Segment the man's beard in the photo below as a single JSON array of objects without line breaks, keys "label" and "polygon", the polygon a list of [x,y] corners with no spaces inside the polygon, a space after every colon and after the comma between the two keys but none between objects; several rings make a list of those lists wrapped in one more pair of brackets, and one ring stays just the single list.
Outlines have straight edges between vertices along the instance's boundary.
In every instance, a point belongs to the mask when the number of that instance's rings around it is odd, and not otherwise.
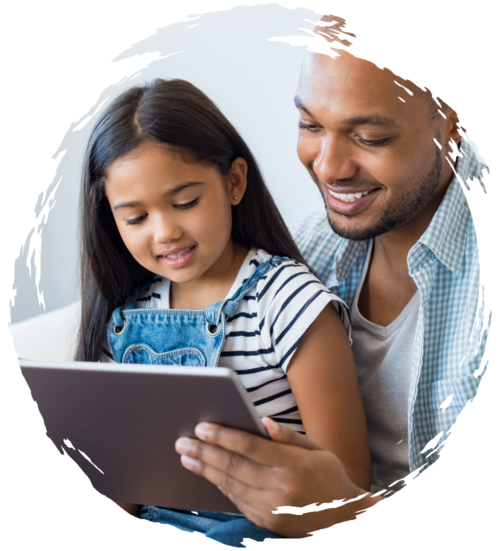
[{"label": "man's beard", "polygon": [[[322,193],[327,211],[328,220],[332,230],[340,236],[352,240],[367,240],[386,233],[410,220],[426,203],[431,197],[439,185],[443,166],[442,159],[439,151],[436,152],[435,162],[427,174],[422,178],[414,182],[404,194],[397,198],[397,202],[393,205],[386,203],[378,219],[373,226],[366,228],[346,227],[331,220],[328,207]],[[351,215],[340,215],[351,220],[355,221],[357,214]],[[369,186],[373,189],[373,181],[369,181]],[[364,182],[357,181],[358,186]]]}]

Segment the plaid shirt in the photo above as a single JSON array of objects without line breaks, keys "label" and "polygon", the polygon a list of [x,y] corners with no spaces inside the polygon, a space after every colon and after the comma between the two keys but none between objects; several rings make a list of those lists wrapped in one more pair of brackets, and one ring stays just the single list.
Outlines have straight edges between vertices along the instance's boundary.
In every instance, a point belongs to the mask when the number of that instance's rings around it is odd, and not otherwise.
[{"label": "plaid shirt", "polygon": [[[410,251],[407,258],[409,273],[420,291],[421,297],[411,363],[411,373],[408,405],[409,471],[426,467],[437,459],[436,451],[441,447],[458,415],[467,403],[474,397],[484,368],[481,364],[490,318],[483,320],[484,302],[480,301],[479,258],[476,236],[471,214],[461,184],[468,188],[468,184],[482,185],[481,174],[483,167],[465,137],[461,142],[455,175],[440,205],[427,229]],[[311,215],[297,227],[294,233],[298,245],[306,260],[330,290],[351,306],[359,283],[370,241],[351,241],[336,235],[329,225],[324,211]]]}]

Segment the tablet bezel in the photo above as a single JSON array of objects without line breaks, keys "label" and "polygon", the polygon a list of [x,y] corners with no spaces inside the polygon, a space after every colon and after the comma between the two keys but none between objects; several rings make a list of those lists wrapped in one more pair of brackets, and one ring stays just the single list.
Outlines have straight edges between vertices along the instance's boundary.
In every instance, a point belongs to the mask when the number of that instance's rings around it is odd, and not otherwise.
[{"label": "tablet bezel", "polygon": [[[102,456],[101,451],[109,439],[98,432],[109,430],[107,417],[101,424],[95,418],[97,411],[110,412],[108,416],[113,417],[115,410],[124,412],[123,420],[127,418],[127,407],[119,401],[128,400],[134,391],[133,380],[137,387],[150,389],[149,395],[154,396],[160,410],[175,409],[175,404],[162,404],[158,396],[159,386],[163,385],[169,400],[175,400],[179,408],[188,408],[189,416],[209,421],[202,411],[193,413],[192,407],[207,407],[190,400],[190,396],[175,396],[175,387],[193,389],[198,388],[192,395],[197,395],[200,402],[209,403],[223,411],[226,401],[236,400],[239,418],[235,425],[229,411],[226,423],[218,419],[219,424],[240,429],[243,417],[246,430],[267,438],[267,434],[258,414],[236,373],[229,369],[221,367],[216,368],[83,362],[56,362],[20,360],[21,368],[46,424],[48,435],[61,452],[71,456],[88,476],[96,489],[113,500],[129,502],[137,492],[115,488],[109,489],[103,482],[103,472],[99,467],[99,461],[92,462],[96,455],[108,459],[114,452],[109,450],[107,456]],[[174,508],[201,509],[231,512],[238,512],[235,506],[212,484],[182,467],[179,456],[169,448],[164,452],[166,460],[165,465],[179,481],[186,481],[182,491],[177,487],[164,498],[143,504]],[[107,463],[108,480],[124,467],[118,456]],[[146,409],[154,407],[145,396],[134,395],[134,399]],[[96,433],[96,441],[104,440],[98,454],[95,450],[95,443],[90,433]],[[80,426],[86,415],[93,429],[83,430]],[[147,419],[142,421],[145,430],[158,435],[159,428],[147,427]],[[70,433],[63,437],[65,423],[69,432],[74,431],[79,435],[72,442]],[[93,452],[86,454],[77,441],[84,441]],[[179,430],[177,436],[195,436],[190,430]],[[205,399],[203,389],[209,387],[214,395]],[[122,437],[114,449],[130,446],[129,442],[125,445]],[[140,406],[136,406],[135,420],[143,414]],[[129,473],[129,478],[120,477],[133,487],[131,480],[133,473]],[[116,430],[121,431],[124,427],[115,419]],[[150,412],[148,419],[153,419],[157,424],[161,422],[154,419],[154,413]],[[177,422],[170,413],[169,424]],[[169,426],[169,434],[177,432]],[[160,472],[159,479],[164,479],[165,474]],[[115,405],[110,404],[108,400],[115,400]],[[140,451],[139,456],[143,453],[144,443]],[[119,437],[112,433],[111,439]],[[80,413],[78,417],[72,407]],[[128,454],[127,461],[133,462]],[[113,466],[110,472],[110,462]]]}]

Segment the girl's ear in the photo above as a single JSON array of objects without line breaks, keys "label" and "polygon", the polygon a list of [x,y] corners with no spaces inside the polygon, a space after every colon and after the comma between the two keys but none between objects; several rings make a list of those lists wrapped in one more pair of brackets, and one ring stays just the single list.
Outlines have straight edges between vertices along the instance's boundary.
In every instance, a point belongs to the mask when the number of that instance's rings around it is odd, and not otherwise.
[{"label": "girl's ear", "polygon": [[247,185],[247,178],[248,166],[246,161],[243,157],[238,157],[233,161],[228,178],[228,187],[230,203],[234,206],[238,205],[241,201],[245,193]]}]

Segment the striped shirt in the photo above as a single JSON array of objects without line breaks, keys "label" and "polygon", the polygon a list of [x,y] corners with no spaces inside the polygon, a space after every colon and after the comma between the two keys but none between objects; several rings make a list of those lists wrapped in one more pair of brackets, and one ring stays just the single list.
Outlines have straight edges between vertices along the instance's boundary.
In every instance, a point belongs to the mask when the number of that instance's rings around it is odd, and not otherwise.
[{"label": "striped shirt", "polygon": [[[410,386],[408,400],[408,435],[410,471],[422,468],[434,462],[457,417],[469,400],[473,399],[485,367],[483,355],[492,313],[484,311],[484,299],[480,297],[479,255],[474,225],[464,192],[470,186],[480,186],[485,190],[481,178],[484,167],[465,138],[461,141],[455,174],[440,205],[427,229],[408,253],[408,269],[420,292],[421,299],[411,360]],[[333,233],[323,211],[312,215],[295,229],[294,234],[303,255],[328,288],[351,306],[359,284],[369,247],[369,241],[350,241]]]},{"label": "striped shirt", "polygon": [[[286,372],[293,355],[310,326],[329,302],[334,301],[349,335],[350,331],[349,314],[344,304],[315,277],[307,267],[293,260],[289,260],[271,269],[243,299],[235,313],[226,321],[226,339],[221,352],[219,366],[234,370],[240,378],[260,416],[268,416],[300,432],[304,430],[296,402],[289,385]],[[158,276],[149,291],[135,304],[139,308],[170,309],[170,280]],[[271,259],[271,255],[262,250],[250,249],[226,298],[231,297],[246,279],[250,278],[261,262]],[[111,361],[108,357],[103,356],[103,361]]]}]

